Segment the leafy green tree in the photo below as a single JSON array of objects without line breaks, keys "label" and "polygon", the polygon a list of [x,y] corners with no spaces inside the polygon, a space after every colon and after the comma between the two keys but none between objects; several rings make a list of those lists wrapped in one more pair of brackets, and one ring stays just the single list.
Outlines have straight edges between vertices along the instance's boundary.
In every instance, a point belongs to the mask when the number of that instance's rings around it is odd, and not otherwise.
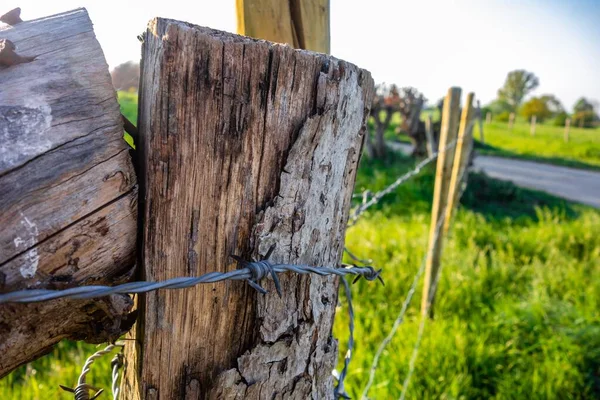
[{"label": "leafy green tree", "polygon": [[542,122],[553,115],[552,111],[549,109],[547,101],[542,97],[533,97],[525,103],[523,105],[521,108],[521,115],[525,117],[528,121],[535,115],[538,122]]},{"label": "leafy green tree", "polygon": [[594,105],[584,97],[581,97],[576,103],[574,107],[574,114],[576,113],[590,111],[594,112]]},{"label": "leafy green tree", "polygon": [[539,86],[539,79],[532,73],[525,70],[515,70],[510,72],[509,72],[502,88],[498,90],[498,100],[505,102],[510,107],[510,111],[514,112],[518,110],[525,96]]},{"label": "leafy green tree", "polygon": [[491,109],[493,114],[496,115],[503,113],[508,113],[509,115],[512,109],[510,105],[505,101],[500,99],[496,99],[487,106],[490,110]]},{"label": "leafy green tree", "polygon": [[545,94],[547,95],[542,95],[540,98],[546,105],[548,109],[552,114],[552,116],[555,116],[565,111],[563,106],[562,105],[562,104],[555,96],[550,94]]},{"label": "leafy green tree", "polygon": [[565,124],[568,117],[569,119],[569,114],[564,111],[563,111],[555,115],[553,123],[555,127],[556,126],[565,126]]}]

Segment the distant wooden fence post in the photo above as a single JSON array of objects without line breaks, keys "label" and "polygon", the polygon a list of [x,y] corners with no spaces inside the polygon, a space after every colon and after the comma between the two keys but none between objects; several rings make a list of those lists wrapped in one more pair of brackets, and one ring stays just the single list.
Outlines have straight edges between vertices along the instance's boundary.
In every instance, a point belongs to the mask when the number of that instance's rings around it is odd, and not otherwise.
[{"label": "distant wooden fence post", "polygon": [[[484,131],[484,129],[482,117],[482,113],[479,100],[477,100],[477,109],[475,114],[476,114],[478,121],[479,128],[480,134],[480,140],[482,144],[485,144]],[[467,104],[471,104],[473,102],[468,100]],[[488,117],[490,115],[489,111],[488,113]],[[472,105],[468,106],[472,108]],[[474,116],[470,116],[471,119]],[[472,125],[471,128],[472,130]]]},{"label": "distant wooden fence post", "polygon": [[294,47],[328,54],[330,50],[330,9],[329,0],[276,1],[272,0],[236,0],[237,16],[237,33],[270,41],[289,44]]},{"label": "distant wooden fence post", "polygon": [[531,119],[530,134],[533,136],[535,136],[536,126],[536,122],[537,118],[536,115],[533,115]]},{"label": "distant wooden fence post", "polygon": [[473,93],[468,93],[465,105],[462,110],[462,114],[458,133],[458,137],[450,181],[444,227],[444,232],[448,232],[454,208],[457,207],[458,196],[460,192],[460,187],[463,181],[465,172],[468,165],[473,142],[473,129],[475,114],[472,103],[474,95]]},{"label": "distant wooden fence post", "polygon": [[570,118],[567,118],[565,122],[564,138],[565,142],[569,142],[569,132],[570,128],[571,120]]},{"label": "distant wooden fence post", "polygon": [[433,155],[435,147],[433,131],[433,125],[432,118],[431,114],[427,114],[426,120],[425,123],[425,131],[427,143],[427,150],[428,156],[429,156]]},{"label": "distant wooden fence post", "polygon": [[437,276],[442,249],[444,228],[440,225],[438,235],[438,226],[440,219],[443,226],[444,214],[447,206],[450,181],[454,159],[455,147],[445,150],[445,148],[457,138],[458,131],[461,88],[450,88],[444,100],[440,138],[438,148],[438,154],[433,200],[427,257],[421,310],[424,315],[429,310],[431,316],[433,311],[429,304],[429,300],[433,293],[434,288],[432,286]]},{"label": "distant wooden fence post", "polygon": [[512,111],[509,116],[509,130],[512,130],[514,125],[515,115]]},{"label": "distant wooden fence post", "polygon": [[487,124],[491,123],[492,119],[492,115],[491,112],[487,112],[486,117],[486,122]]},{"label": "distant wooden fence post", "polygon": [[[143,37],[139,125],[143,197],[143,237],[140,266],[144,280],[159,280],[182,276],[194,276],[213,271],[227,272],[237,268],[230,255],[259,259],[274,245],[273,261],[335,267],[340,262],[356,171],[361,152],[374,84],[369,72],[335,58],[169,20],[154,19]],[[123,399],[255,399],[287,397],[293,390],[293,398],[333,398],[333,379],[331,375],[338,354],[331,332],[337,299],[337,277],[280,275],[283,297],[279,298],[270,279],[260,282],[270,293],[261,296],[245,282],[228,281],[176,291],[158,291],[139,296],[139,318],[133,332],[136,342],[127,343]]]}]

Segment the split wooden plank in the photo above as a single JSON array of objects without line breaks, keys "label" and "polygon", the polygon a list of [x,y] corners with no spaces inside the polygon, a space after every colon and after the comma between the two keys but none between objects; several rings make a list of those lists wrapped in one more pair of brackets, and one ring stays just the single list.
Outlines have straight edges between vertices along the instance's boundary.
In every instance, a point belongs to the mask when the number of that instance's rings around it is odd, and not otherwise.
[{"label": "split wooden plank", "polygon": [[[35,20],[0,26],[0,39],[13,44],[15,53],[30,58],[29,62],[0,66],[0,227],[0,292],[29,288],[64,288],[88,283],[109,284],[121,282],[133,271],[137,224],[136,177],[126,144],[122,139],[122,120],[105,59],[86,11],[79,9]],[[64,338],[77,338],[96,343],[123,331],[119,328],[133,304],[127,296],[115,296],[101,301],[57,301],[41,304],[0,304],[0,349],[4,355],[0,364],[0,377],[19,365],[51,350],[53,344]]]}]

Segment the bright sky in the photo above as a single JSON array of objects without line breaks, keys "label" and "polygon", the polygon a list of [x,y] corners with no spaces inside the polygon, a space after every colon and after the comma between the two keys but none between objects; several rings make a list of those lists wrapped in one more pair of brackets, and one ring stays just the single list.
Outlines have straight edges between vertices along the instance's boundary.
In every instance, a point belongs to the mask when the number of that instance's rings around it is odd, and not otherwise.
[{"label": "bright sky", "polygon": [[[535,94],[553,93],[570,110],[577,98],[583,96],[600,101],[600,0],[405,0],[331,0],[331,46],[333,55],[356,64],[371,71],[375,81],[417,87],[432,103],[442,97],[449,86],[461,86],[464,92],[473,90],[484,104],[494,99],[509,70],[528,69],[540,78],[540,85]],[[6,11],[18,6],[22,7],[22,19],[32,19],[80,7],[86,7],[94,24],[96,33],[111,68],[128,60],[140,60],[140,44],[135,37],[144,30],[147,22],[155,16],[172,18],[231,32],[236,32],[235,0],[4,0],[2,7]]]}]

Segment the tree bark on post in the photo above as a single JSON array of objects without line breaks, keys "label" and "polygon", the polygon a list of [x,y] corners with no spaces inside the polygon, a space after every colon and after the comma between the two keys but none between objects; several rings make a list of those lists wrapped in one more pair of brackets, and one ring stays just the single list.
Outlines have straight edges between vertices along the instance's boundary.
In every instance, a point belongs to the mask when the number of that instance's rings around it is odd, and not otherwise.
[{"label": "tree bark on post", "polygon": [[[141,260],[142,278],[156,280],[236,269],[229,255],[259,258],[274,244],[273,261],[335,267],[341,259],[349,207],[373,92],[373,80],[368,72],[332,57],[234,35],[171,20],[153,19],[144,35],[139,124],[142,171],[141,188],[144,194]],[[281,275],[283,298],[277,296],[270,281],[261,282],[270,292],[261,296],[243,282],[223,282],[177,291],[157,291],[139,297],[139,319],[134,331],[137,345],[127,348],[123,397],[128,399],[267,398],[333,398],[332,373],[338,350],[331,333],[337,297],[337,279],[329,277]]]}]

